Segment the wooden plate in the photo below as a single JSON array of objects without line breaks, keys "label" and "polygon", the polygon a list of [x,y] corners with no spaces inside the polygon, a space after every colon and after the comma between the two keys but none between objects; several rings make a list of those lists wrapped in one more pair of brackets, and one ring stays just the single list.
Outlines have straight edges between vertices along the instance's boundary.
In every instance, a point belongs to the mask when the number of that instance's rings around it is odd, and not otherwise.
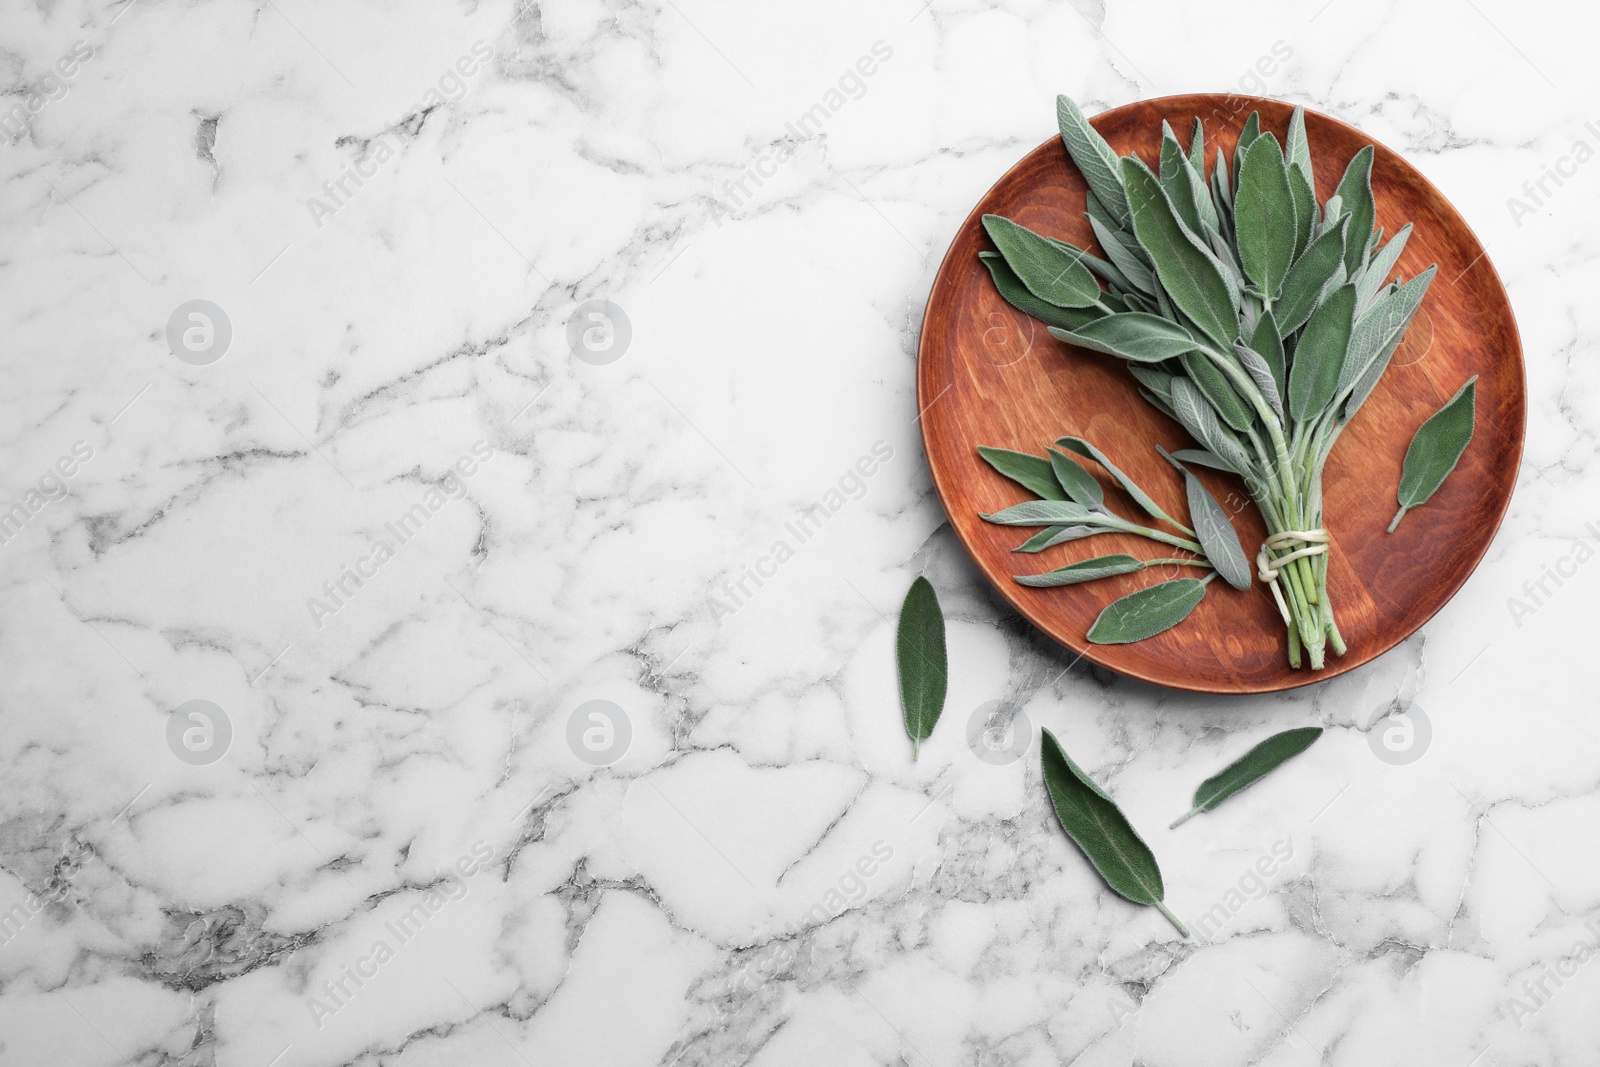
[{"label": "wooden plate", "polygon": [[[1041,454],[1056,437],[1069,433],[1090,439],[1173,515],[1186,515],[1181,482],[1152,447],[1194,447],[1184,430],[1145,403],[1120,361],[1065,345],[1000,298],[977,254],[990,246],[979,219],[991,212],[1099,252],[1084,216],[1086,185],[1058,138],[1051,138],[1008,171],[966,218],[940,267],[925,315],[919,348],[918,394],[925,448],[936,487],[956,532],[989,580],[1024,616],[1063,645],[1116,672],[1173,688],[1216,693],[1268,692],[1316,682],[1359,666],[1398,644],[1434,615],[1464,583],[1486,551],[1509,504],[1522,451],[1526,400],[1520,341],[1507,295],[1476,236],[1444,196],[1398,154],[1377,144],[1372,177],[1379,225],[1390,235],[1409,220],[1416,226],[1397,268],[1406,278],[1437,262],[1440,271],[1392,365],[1333,450],[1325,470],[1325,525],[1334,537],[1328,589],[1349,651],[1318,672],[1287,667],[1284,627],[1263,585],[1242,593],[1217,582],[1186,622],[1148,641],[1120,646],[1089,645],[1084,635],[1104,605],[1161,577],[1152,571],[1071,587],[1032,590],[1011,580],[1096,555],[1123,551],[1146,559],[1159,554],[1151,542],[1124,535],[1099,535],[1032,555],[1013,552],[1034,530],[990,525],[978,517],[1032,497],[988,467],[975,452],[981,444]],[[1230,154],[1249,112],[1259,110],[1263,127],[1283,140],[1292,107],[1270,99],[1199,93],[1134,103],[1091,120],[1119,155],[1135,151],[1154,166],[1165,118],[1186,144],[1196,115],[1205,121],[1209,168],[1218,145]],[[1405,451],[1413,433],[1471,374],[1478,374],[1476,433],[1455,471],[1429,502],[1408,514],[1394,535],[1387,535]],[[1336,119],[1308,111],[1306,121],[1320,200],[1332,195],[1349,158],[1372,139]],[[1248,555],[1266,535],[1260,517],[1233,476],[1200,471],[1213,493],[1231,510]],[[1090,464],[1108,487],[1108,506],[1127,517],[1141,517],[1134,504]]]}]

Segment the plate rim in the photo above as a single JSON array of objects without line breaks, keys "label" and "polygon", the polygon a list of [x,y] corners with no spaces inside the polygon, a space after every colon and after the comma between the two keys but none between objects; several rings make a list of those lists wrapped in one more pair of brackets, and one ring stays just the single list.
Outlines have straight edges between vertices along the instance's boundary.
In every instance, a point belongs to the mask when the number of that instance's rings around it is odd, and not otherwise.
[{"label": "plate rim", "polygon": [[[1081,647],[1041,622],[1008,584],[997,579],[963,536],[949,509],[947,491],[941,471],[930,459],[930,421],[919,414],[923,456],[941,506],[958,542],[986,580],[1035,630],[1084,659],[1114,674],[1170,690],[1217,695],[1246,695],[1282,692],[1331,680],[1357,670],[1386,655],[1430,623],[1455,597],[1479,568],[1499,534],[1517,488],[1515,478],[1500,499],[1486,535],[1467,567],[1441,587],[1446,591],[1437,604],[1409,628],[1389,639],[1383,638],[1365,659],[1333,671],[1298,670],[1271,683],[1219,687],[1214,684],[1183,684],[1181,677],[1155,677],[1144,671],[1105,663],[1097,653],[1098,646],[1081,637]],[[1454,213],[1492,271],[1494,285],[1509,315],[1513,344],[1508,354],[1514,359],[1522,414],[1513,439],[1513,471],[1521,466],[1527,435],[1527,370],[1520,328],[1509,293],[1483,241],[1457,206],[1403,154],[1341,119],[1309,108],[1307,112],[1347,130],[1363,143],[1382,148],[1404,162],[1420,181]],[[919,328],[917,351],[916,398],[919,413],[926,413],[932,405],[927,399],[931,371],[929,327],[940,288],[955,284],[950,275],[959,268],[952,258],[963,233],[980,222],[980,210],[995,191],[1008,182],[1036,153],[1053,145],[1059,138],[1053,135],[1023,154],[984,191],[954,231],[934,276]],[[1236,113],[1268,103],[1275,109],[1295,106],[1274,98],[1234,93],[1186,93],[1139,99],[1099,113],[1087,121],[1098,130],[1099,123],[1130,109],[1150,106],[1187,107],[1227,100]]]}]

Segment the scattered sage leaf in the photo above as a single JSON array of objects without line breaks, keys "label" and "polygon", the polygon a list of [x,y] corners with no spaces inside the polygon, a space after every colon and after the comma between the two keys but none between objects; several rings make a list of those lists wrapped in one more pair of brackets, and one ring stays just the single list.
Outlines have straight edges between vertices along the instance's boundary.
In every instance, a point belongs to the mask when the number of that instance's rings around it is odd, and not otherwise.
[{"label": "scattered sage leaf", "polygon": [[1050,460],[1026,453],[979,445],[978,450],[981,457],[999,473],[1046,500],[1063,500],[1067,499],[1055,476]]},{"label": "scattered sage leaf", "polygon": [[1095,305],[1100,296],[1099,284],[1079,256],[1060,245],[1010,220],[997,215],[985,215],[982,221],[987,233],[1017,277],[1034,296],[1060,307],[1079,308]]},{"label": "scattered sage leaf", "polygon": [[896,644],[898,676],[906,728],[913,741],[913,760],[918,758],[921,741],[929,736],[942,711],[947,691],[948,677],[944,619],[934,589],[925,577],[919,576],[912,584],[903,604],[899,618]]},{"label": "scattered sage leaf", "polygon": [[1086,525],[1048,526],[1012,550],[1016,552],[1036,553],[1059,544],[1110,531],[1106,527]]},{"label": "scattered sage leaf", "polygon": [[1474,374],[1443,407],[1421,425],[1408,446],[1397,496],[1400,508],[1387,530],[1392,533],[1408,510],[1426,502],[1454,469],[1473,436],[1475,428],[1475,383],[1478,378]]},{"label": "scattered sage leaf", "polygon": [[1042,775],[1058,822],[1112,890],[1132,902],[1156,907],[1186,939],[1189,935],[1185,927],[1164,904],[1164,885],[1156,858],[1112,799],[1067,756],[1050,730],[1043,728],[1041,742]]},{"label": "scattered sage leaf", "polygon": [[1322,727],[1302,727],[1281,732],[1262,741],[1217,774],[1203,781],[1194,794],[1192,809],[1170,825],[1175,828],[1198,813],[1212,811],[1218,804],[1253,784],[1288,760],[1309,748],[1323,733]]},{"label": "scattered sage leaf", "polygon": [[1207,579],[1183,578],[1165,581],[1129,594],[1113,602],[1103,609],[1087,633],[1087,640],[1097,644],[1125,644],[1144,640],[1171,628],[1184,620],[1203,599]]}]

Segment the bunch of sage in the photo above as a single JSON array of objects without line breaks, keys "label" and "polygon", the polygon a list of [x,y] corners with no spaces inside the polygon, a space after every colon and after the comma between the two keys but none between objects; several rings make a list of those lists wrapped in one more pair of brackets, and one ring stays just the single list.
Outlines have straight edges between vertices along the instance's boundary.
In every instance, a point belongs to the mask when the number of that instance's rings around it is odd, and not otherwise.
[{"label": "bunch of sage", "polygon": [[1056,338],[1125,360],[1145,399],[1178,422],[1204,447],[1195,461],[1241,476],[1269,531],[1255,561],[1258,577],[1269,585],[1287,629],[1288,662],[1322,669],[1326,647],[1346,651],[1327,591],[1329,536],[1323,525],[1322,471],[1333,445],[1382,376],[1435,275],[1434,266],[1406,281],[1388,280],[1412,230],[1407,224],[1386,242],[1375,225],[1371,146],[1351,158],[1334,195],[1319,204],[1302,108],[1294,111],[1282,142],[1251,113],[1230,158],[1219,146],[1207,175],[1203,124],[1197,118],[1186,150],[1166,123],[1156,170],[1136,156],[1118,157],[1069,98],[1058,97],[1058,119],[1064,144],[1089,186],[1085,213],[1105,258],[991,214],[982,221],[998,252],[980,253],[1003,298],[1047,324]]}]

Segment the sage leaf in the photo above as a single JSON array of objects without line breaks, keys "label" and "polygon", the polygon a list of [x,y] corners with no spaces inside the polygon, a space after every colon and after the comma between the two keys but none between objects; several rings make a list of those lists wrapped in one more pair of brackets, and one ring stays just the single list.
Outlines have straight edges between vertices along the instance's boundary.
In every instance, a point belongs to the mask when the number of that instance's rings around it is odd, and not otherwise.
[{"label": "sage leaf", "polygon": [[1315,309],[1329,281],[1342,269],[1346,226],[1340,225],[1317,237],[1297,259],[1285,279],[1280,299],[1274,304],[1273,312],[1282,337],[1286,337],[1304,325]]},{"label": "sage leaf", "polygon": [[1185,154],[1168,127],[1161,146],[1160,157],[1159,181],[1185,226],[1195,235],[1200,235],[1203,230]]},{"label": "sage leaf", "polygon": [[977,452],[996,471],[1037,495],[1048,500],[1067,500],[1066,496],[1056,479],[1051,462],[1047,459],[1026,453],[980,445]]},{"label": "sage leaf", "polygon": [[1268,132],[1256,139],[1245,154],[1234,199],[1235,244],[1244,272],[1269,301],[1277,297],[1295,254],[1299,230],[1298,215],[1290,187],[1285,163],[1276,137]]},{"label": "sage leaf", "polygon": [[1369,145],[1362,148],[1350,161],[1338,187],[1337,194],[1342,210],[1352,215],[1346,242],[1344,261],[1347,275],[1353,277],[1362,263],[1375,221],[1375,202],[1370,180],[1375,148]]},{"label": "sage leaf", "polygon": [[1121,162],[1136,237],[1153,261],[1156,275],[1172,301],[1220,346],[1229,347],[1238,331],[1239,294],[1237,288],[1228,280],[1216,260],[1181,223],[1158,180],[1138,157],[1128,157]]},{"label": "sage leaf", "polygon": [[1234,155],[1234,170],[1236,174],[1241,169],[1244,156],[1250,146],[1261,134],[1259,113],[1252,110],[1245,123],[1237,140]]},{"label": "sage leaf", "polygon": [[1216,160],[1211,179],[1212,198],[1219,220],[1219,229],[1226,239],[1232,240],[1232,212],[1233,208],[1232,191],[1226,157],[1220,146],[1216,153]]},{"label": "sage leaf", "polygon": [[[1384,334],[1388,339],[1354,384],[1342,413],[1343,420],[1347,422],[1367,399],[1386,369],[1403,338],[1404,332],[1420,306],[1422,299],[1436,272],[1435,264],[1421,274],[1386,295],[1386,300],[1405,296],[1401,302],[1389,307],[1390,321],[1385,324]],[[1375,306],[1369,317],[1379,309]]]},{"label": "sage leaf", "polygon": [[1359,317],[1352,332],[1349,354],[1340,376],[1337,392],[1342,394],[1364,375],[1375,359],[1383,358],[1386,364],[1387,358],[1398,345],[1427,292],[1437,270],[1431,266],[1427,271],[1382,295],[1367,313]]},{"label": "sage leaf", "polygon": [[1098,644],[1125,644],[1144,640],[1171,628],[1184,620],[1203,599],[1207,579],[1184,578],[1165,581],[1124,596],[1103,609],[1086,635],[1089,641]]},{"label": "sage leaf", "polygon": [[1107,577],[1136,572],[1145,568],[1146,564],[1137,558],[1124,554],[1113,554],[1084,560],[1042,574],[1015,576],[1015,581],[1026,586],[1042,588],[1081,583]]},{"label": "sage leaf", "polygon": [[1100,450],[1083,438],[1070,436],[1064,436],[1054,441],[1057,446],[1092,459],[1110,474],[1147,514],[1187,534],[1193,534],[1193,530],[1174,519],[1159,507],[1147,493],[1110,461]]},{"label": "sage leaf", "polygon": [[1194,170],[1203,177],[1205,170],[1205,152],[1204,129],[1202,120],[1197,116],[1194,121],[1189,148],[1189,161]]},{"label": "sage leaf", "polygon": [[1286,154],[1289,164],[1300,172],[1306,183],[1308,189],[1315,190],[1314,170],[1305,127],[1304,108],[1297,106],[1292,113],[1286,137]]},{"label": "sage leaf", "polygon": [[1190,354],[1182,357],[1181,362],[1190,379],[1210,404],[1229,426],[1237,430],[1246,430],[1252,426],[1255,420],[1255,410],[1239,395],[1231,381],[1217,365],[1207,356],[1199,354]]},{"label": "sage leaf", "polygon": [[1059,132],[1068,153],[1084,177],[1087,184],[1106,211],[1118,224],[1119,228],[1125,228],[1131,219],[1120,173],[1120,160],[1116,153],[1089,123],[1075,103],[1064,94],[1057,97],[1057,113]]},{"label": "sage leaf", "polygon": [[1137,363],[1155,363],[1182,355],[1196,347],[1196,342],[1182,326],[1163,317],[1141,312],[1124,312],[1103,317],[1074,330],[1068,331],[1050,328],[1051,334],[1061,340]]},{"label": "sage leaf", "polygon": [[1069,501],[1040,500],[1021,503],[992,514],[979,513],[986,521],[1002,525],[1034,526],[1045,525],[1066,525],[1092,523],[1096,517],[1088,509],[1077,503]]},{"label": "sage leaf", "polygon": [[918,758],[921,741],[929,736],[943,709],[948,681],[945,624],[935,591],[925,577],[919,576],[912,584],[903,604],[899,618],[896,649],[900,690],[907,732],[913,740],[913,760]]},{"label": "sage leaf", "polygon": [[1227,512],[1197,477],[1172,455],[1157,446],[1158,452],[1184,476],[1190,517],[1205,555],[1221,577],[1236,589],[1245,590],[1250,588],[1252,576],[1250,562],[1243,549]]},{"label": "sage leaf", "polygon": [[1191,463],[1227,473],[1237,473],[1220,458],[1207,450],[1197,449],[1183,449],[1171,453],[1172,457],[1187,463]]},{"label": "sage leaf", "polygon": [[1356,294],[1354,285],[1347,284],[1334,291],[1309,319],[1295,351],[1288,382],[1288,404],[1291,416],[1302,424],[1315,417],[1333,400],[1349,346],[1354,320]]},{"label": "sage leaf", "polygon": [[1323,733],[1322,727],[1302,727],[1281,732],[1261,742],[1220,772],[1201,783],[1194,795],[1192,809],[1170,825],[1175,828],[1199,813],[1213,810],[1218,804],[1253,784],[1285,762],[1309,748]]},{"label": "sage leaf", "polygon": [[1059,307],[1080,308],[1094,305],[1100,298],[1099,284],[1081,260],[1081,256],[1016,223],[997,215],[985,215],[982,220],[986,231],[1012,270],[1027,289],[1037,297]]},{"label": "sage leaf", "polygon": [[1130,247],[1130,238],[1125,238],[1122,233],[1110,228],[1090,213],[1088,219],[1097,241],[1108,258],[1126,277],[1133,287],[1143,293],[1154,293],[1150,268],[1140,259],[1135,245]]},{"label": "sage leaf", "polygon": [[1394,236],[1371,260],[1363,272],[1358,282],[1358,315],[1364,313],[1384,286],[1407,242],[1413,228],[1408,222]]},{"label": "sage leaf", "polygon": [[1215,411],[1191,380],[1184,378],[1175,378],[1172,384],[1173,409],[1178,420],[1197,441],[1230,466],[1234,473],[1248,477],[1254,466],[1243,446],[1222,423]]},{"label": "sage leaf", "polygon": [[1104,492],[1098,481],[1077,463],[1054,449],[1049,449],[1050,466],[1058,483],[1072,501],[1092,510],[1102,510],[1104,505]]},{"label": "sage leaf", "polygon": [[1067,526],[1049,526],[1034,535],[1013,550],[1015,552],[1036,553],[1053,546],[1101,533],[1110,532],[1108,527],[1085,525],[1069,525]]},{"label": "sage leaf", "polygon": [[1397,496],[1400,508],[1387,530],[1392,533],[1408,510],[1426,502],[1454,469],[1473,436],[1475,427],[1475,383],[1478,378],[1474,374],[1443,407],[1421,425],[1408,446]]},{"label": "sage leaf", "polygon": [[1043,728],[1041,742],[1042,775],[1059,824],[1114,892],[1133,902],[1156,907],[1186,939],[1189,935],[1185,927],[1164,904],[1164,885],[1156,858],[1112,799],[1067,756],[1050,730]]},{"label": "sage leaf", "polygon": [[1281,420],[1283,414],[1282,400],[1286,390],[1286,356],[1283,342],[1274,313],[1267,310],[1260,318],[1250,340],[1250,348],[1267,361],[1280,401],[1276,408]]},{"label": "sage leaf", "polygon": [[1070,309],[1056,306],[1033,295],[1021,282],[999,253],[981,252],[978,256],[988,269],[998,292],[1013,307],[1049,326],[1072,329],[1086,324],[1105,314],[1096,308]]},{"label": "sage leaf", "polygon": [[1240,362],[1280,421],[1285,417],[1280,392],[1281,362],[1276,368],[1261,354],[1245,344],[1236,344],[1235,350]]},{"label": "sage leaf", "polygon": [[1301,254],[1315,235],[1316,227],[1317,204],[1313,188],[1306,180],[1298,168],[1291,166],[1286,171],[1294,207],[1296,232],[1295,239],[1295,256]]}]

